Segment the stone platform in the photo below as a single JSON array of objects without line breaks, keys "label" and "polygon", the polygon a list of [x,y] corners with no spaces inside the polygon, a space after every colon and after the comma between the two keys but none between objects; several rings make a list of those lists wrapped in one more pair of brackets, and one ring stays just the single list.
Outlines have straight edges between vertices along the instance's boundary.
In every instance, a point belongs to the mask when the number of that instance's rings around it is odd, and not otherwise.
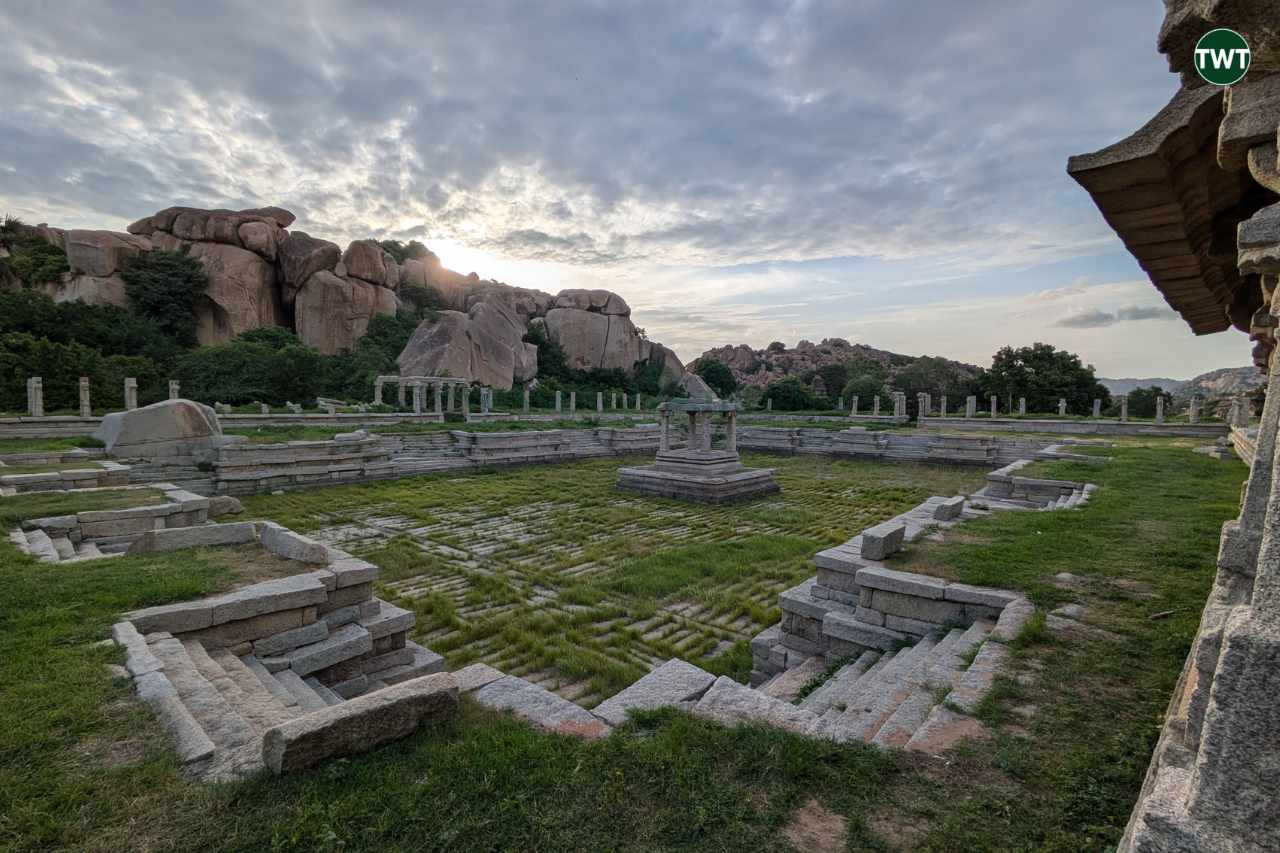
[{"label": "stone platform", "polygon": [[742,465],[737,453],[723,450],[669,450],[659,452],[654,465],[619,468],[618,486],[623,489],[649,495],[712,504],[723,504],[749,500],[780,491],[771,469],[749,469]]}]

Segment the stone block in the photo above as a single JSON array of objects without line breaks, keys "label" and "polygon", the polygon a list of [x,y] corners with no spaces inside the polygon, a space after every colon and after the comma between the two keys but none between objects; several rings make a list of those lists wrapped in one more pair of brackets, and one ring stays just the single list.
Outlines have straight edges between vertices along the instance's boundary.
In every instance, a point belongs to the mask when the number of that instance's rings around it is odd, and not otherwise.
[{"label": "stone block", "polygon": [[847,614],[839,613],[831,613],[824,619],[823,630],[825,636],[867,648],[885,650],[896,649],[909,639],[905,634],[882,627],[862,622]]},{"label": "stone block", "polygon": [[258,658],[275,656],[302,646],[317,642],[327,638],[329,631],[328,625],[324,621],[318,620],[309,624],[268,636],[253,642],[253,652]]},{"label": "stone block", "polygon": [[288,667],[300,676],[305,676],[366,653],[372,651],[372,640],[368,632],[358,624],[350,624],[341,627],[334,631],[324,640],[295,649],[284,655],[271,658],[260,658],[263,664],[270,672]]},{"label": "stone block", "polygon": [[1019,598],[1005,606],[998,619],[996,625],[991,634],[991,638],[1000,642],[1011,642],[1032,617],[1035,611],[1034,605],[1027,599]]},{"label": "stone block", "polygon": [[796,733],[808,733],[816,723],[817,717],[813,713],[738,683],[726,676],[720,676],[692,709],[694,714],[728,725],[750,723],[772,726]]},{"label": "stone block", "polygon": [[966,498],[963,496],[955,496],[946,499],[935,506],[933,512],[933,519],[941,521],[949,521],[959,518],[964,507]]},{"label": "stone block", "polygon": [[502,672],[487,664],[481,663],[474,663],[454,673],[460,692],[472,692],[505,676]]},{"label": "stone block", "polygon": [[131,544],[127,553],[131,555],[169,551],[187,548],[241,544],[254,541],[256,534],[254,524],[250,522],[227,524],[212,524],[187,527],[171,527],[161,530],[149,530]]},{"label": "stone block", "polygon": [[327,548],[322,543],[287,529],[273,522],[263,522],[259,535],[262,546],[272,553],[285,558],[305,563],[324,564],[328,562]]},{"label": "stone block", "polygon": [[884,628],[919,637],[923,637],[937,630],[939,626],[935,623],[887,614],[885,614]]},{"label": "stone block", "polygon": [[880,568],[867,568],[858,572],[857,581],[861,587],[896,592],[928,599],[943,600],[945,593],[946,582],[940,579],[913,573]]},{"label": "stone block", "polygon": [[473,694],[477,702],[486,707],[497,710],[509,710],[517,716],[550,731],[590,738],[604,737],[612,730],[609,726],[578,705],[527,681],[511,676],[503,676],[480,689]]},{"label": "stone block", "polygon": [[360,663],[362,670],[366,673],[372,673],[391,668],[412,664],[414,657],[413,651],[406,647],[379,654],[371,654],[367,657],[361,659]]},{"label": "stone block", "polygon": [[134,624],[140,632],[167,631],[173,633],[180,633],[209,627],[212,623],[212,608],[207,601],[186,602],[145,608],[125,613],[124,617]]},{"label": "stone block", "polygon": [[902,522],[888,521],[862,531],[861,537],[861,553],[864,558],[872,560],[882,560],[901,549],[904,540],[906,528]]},{"label": "stone block", "polygon": [[295,718],[266,731],[262,745],[264,763],[275,774],[306,768],[332,757],[357,754],[412,733],[424,722],[437,722],[450,718],[456,711],[458,700],[458,685],[451,674],[439,673],[418,678]]},{"label": "stone block", "polygon": [[379,609],[376,616],[366,619],[362,619],[361,624],[375,640],[392,634],[406,631],[413,627],[416,617],[414,613],[379,600]]},{"label": "stone block", "polygon": [[781,628],[777,625],[773,625],[763,631],[754,637],[750,642],[750,647],[753,655],[762,655],[767,656],[770,650],[781,641]]},{"label": "stone block", "polygon": [[180,634],[183,639],[197,639],[209,646],[230,648],[244,642],[251,642],[258,639],[301,627],[316,621],[314,607],[301,607],[266,613],[244,619],[212,625],[206,628]]},{"label": "stone block", "polygon": [[181,700],[175,688],[162,671],[151,671],[136,677],[135,686],[139,698],[151,708],[172,739],[175,752],[180,762],[189,763],[212,757],[215,749],[214,744]]},{"label": "stone block", "polygon": [[866,623],[870,625],[881,626],[885,625],[885,614],[878,610],[872,608],[859,606],[855,609],[854,617],[859,621]]},{"label": "stone block", "polygon": [[715,677],[695,666],[679,659],[671,659],[650,672],[634,683],[595,708],[593,712],[611,726],[618,726],[625,722],[629,709],[650,709],[700,698],[715,681]]},{"label": "stone block", "polygon": [[333,692],[345,699],[351,699],[365,692],[369,685],[369,680],[367,674],[361,673],[352,678],[333,684],[330,688]]},{"label": "stone block", "polygon": [[875,589],[872,598],[872,609],[885,613],[888,626],[888,616],[933,623],[934,627],[947,624],[958,625],[965,621],[964,604],[928,598],[880,589]]},{"label": "stone block", "polygon": [[[413,642],[406,642],[403,647],[412,653],[413,659],[410,663],[375,671],[369,674],[371,680],[379,680],[389,684],[393,684],[423,675],[443,671],[444,663],[442,656]],[[393,636],[404,636],[401,634]]]},{"label": "stone block", "polygon": [[994,588],[973,586],[959,583],[952,583],[947,585],[944,594],[945,600],[968,604],[982,605],[998,609],[1002,609],[1008,604],[1020,598],[1019,594],[1006,590]]},{"label": "stone block", "polygon": [[[317,607],[322,615],[347,606],[358,605],[371,599],[373,592],[373,583],[364,583],[333,590],[328,593],[326,600]],[[326,572],[331,581],[334,576]]]},{"label": "stone block", "polygon": [[336,588],[340,589],[355,585],[373,582],[377,576],[378,570],[376,565],[353,557],[334,560],[326,568],[336,576]]},{"label": "stone block", "polygon": [[327,600],[328,591],[324,581],[331,578],[320,576],[327,573],[313,572],[254,584],[221,596],[206,600],[212,611],[212,624],[216,625],[277,611],[322,604]]}]

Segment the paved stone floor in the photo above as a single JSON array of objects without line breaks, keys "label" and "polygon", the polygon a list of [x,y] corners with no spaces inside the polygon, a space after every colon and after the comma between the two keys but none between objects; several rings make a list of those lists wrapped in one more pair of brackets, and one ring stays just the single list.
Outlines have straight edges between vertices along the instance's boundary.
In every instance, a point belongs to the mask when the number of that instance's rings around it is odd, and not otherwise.
[{"label": "paved stone floor", "polygon": [[775,467],[782,494],[748,504],[724,507],[692,505],[625,494],[613,487],[617,468],[637,460],[604,459],[459,476],[438,476],[253,499],[253,514],[272,517],[381,565],[383,595],[419,613],[416,640],[445,655],[451,668],[480,660],[590,706],[621,689],[657,663],[675,655],[703,665],[727,664],[745,641],[778,618],[777,593],[812,574],[811,555],[934,494],[968,493],[979,486],[986,471],[954,467],[889,464],[746,454],[746,465]]}]

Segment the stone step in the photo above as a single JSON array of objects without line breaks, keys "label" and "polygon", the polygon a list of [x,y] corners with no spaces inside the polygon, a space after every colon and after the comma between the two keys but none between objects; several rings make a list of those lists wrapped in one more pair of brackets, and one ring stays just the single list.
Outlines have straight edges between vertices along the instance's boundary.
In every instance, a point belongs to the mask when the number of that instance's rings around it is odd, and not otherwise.
[{"label": "stone step", "polygon": [[269,692],[285,707],[298,708],[298,700],[278,679],[269,672],[265,668],[253,654],[241,656],[240,660]]},{"label": "stone step", "polygon": [[326,639],[296,648],[278,656],[261,658],[262,665],[269,671],[274,673],[287,668],[304,677],[312,673],[357,656],[372,651],[373,641],[369,631],[360,624],[350,623],[339,627],[330,632]]},{"label": "stone step", "polygon": [[371,681],[380,681],[387,685],[393,685],[409,679],[444,671],[444,661],[442,656],[411,641],[406,641],[405,648],[413,654],[412,662],[369,673],[367,678]]},{"label": "stone step", "polygon": [[827,666],[825,658],[819,654],[805,660],[797,666],[788,669],[773,678],[759,689],[767,695],[788,702],[793,702],[800,691],[808,682],[824,673]]},{"label": "stone step", "polygon": [[321,683],[314,676],[304,679],[305,686],[309,687],[323,702],[327,706],[331,706],[340,704],[345,701],[342,697],[326,686]]},{"label": "stone step", "polygon": [[692,708],[692,713],[725,724],[752,723],[771,726],[800,734],[814,734],[820,718],[811,712],[738,683],[726,676],[720,676]]},{"label": "stone step", "polygon": [[26,532],[26,536],[28,552],[37,558],[40,562],[55,563],[60,561],[60,557],[51,539],[43,530],[36,529]]},{"label": "stone step", "polygon": [[965,632],[957,627],[927,655],[916,671],[918,680],[907,685],[911,691],[883,723],[870,742],[881,747],[903,747],[925,721],[940,698],[937,694],[941,691],[943,695],[950,689],[954,679],[963,667],[963,661],[954,651]]},{"label": "stone step", "polygon": [[92,542],[82,542],[76,553],[77,559],[86,560],[102,558],[104,556],[98,546]]},{"label": "stone step", "polygon": [[[509,710],[517,716],[550,731],[590,738],[605,737],[612,729],[608,724],[574,703],[526,680],[513,676],[504,676],[482,687],[473,694],[476,701],[485,706],[497,710]],[[755,694],[750,688],[743,687],[747,692]]]},{"label": "stone step", "polygon": [[821,716],[831,705],[833,700],[843,689],[852,685],[882,658],[882,654],[870,650],[863,653],[853,662],[843,667],[822,685],[800,701],[799,706]]},{"label": "stone step", "polygon": [[[227,701],[251,726],[258,735],[278,722],[274,714],[242,689],[239,681],[231,676],[223,667],[220,660],[214,658],[199,640],[183,640],[183,646],[197,671],[224,696]],[[222,657],[219,649],[213,648],[213,653]]]},{"label": "stone step", "polygon": [[260,732],[293,718],[298,712],[279,700],[238,657],[225,649],[206,649],[212,661],[219,665],[230,679],[239,687],[245,704],[238,709]]},{"label": "stone step", "polygon": [[199,671],[191,660],[182,642],[166,634],[159,634],[157,640],[149,643],[149,649],[163,665],[164,672],[193,718],[214,744],[214,754],[198,772],[204,778],[227,778],[261,768],[260,739],[251,726],[217,689]]},{"label": "stone step", "polygon": [[58,556],[59,560],[67,560],[76,557],[76,550],[70,539],[64,536],[60,536],[51,539],[52,544]]},{"label": "stone step", "polygon": [[878,678],[881,671],[892,665],[899,651],[888,651],[879,654],[878,658],[862,673],[844,680],[835,686],[832,693],[824,700],[825,709],[815,712],[824,715],[831,714],[833,718],[842,715],[850,702],[854,701],[863,689]]},{"label": "stone step", "polygon": [[268,672],[264,666],[263,671],[283,688],[294,701],[297,708],[305,714],[328,706],[327,702],[314,689],[292,670],[287,669],[274,673]]},{"label": "stone step", "polygon": [[[910,693],[924,667],[929,654],[937,643],[931,638],[924,638],[901,656],[897,666],[888,668],[848,707],[833,729],[836,739],[841,741],[854,740],[871,741],[884,723]],[[890,678],[890,671],[896,673]]]}]

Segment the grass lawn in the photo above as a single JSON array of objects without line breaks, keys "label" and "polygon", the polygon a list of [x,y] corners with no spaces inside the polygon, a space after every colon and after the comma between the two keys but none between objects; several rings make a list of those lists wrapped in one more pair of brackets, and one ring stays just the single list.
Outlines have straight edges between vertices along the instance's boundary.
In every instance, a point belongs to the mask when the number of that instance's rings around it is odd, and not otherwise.
[{"label": "grass lawn", "polygon": [[[377,434],[416,434],[460,430],[470,432],[504,432],[561,429],[581,429],[599,426],[605,426],[621,428],[635,426],[638,422],[629,418],[602,422],[590,417],[576,420],[549,421],[501,421],[466,423],[460,420],[441,423],[402,423],[376,427],[371,431]],[[354,426],[329,426],[297,424],[250,427],[229,427],[223,430],[226,434],[247,436],[250,443],[261,444],[308,440],[329,440],[336,434],[353,431]]]},{"label": "grass lawn", "polygon": [[750,670],[748,639],[779,619],[776,594],[813,574],[811,555],[933,495],[976,490],[984,474],[975,469],[746,454],[746,465],[774,467],[783,493],[745,506],[713,507],[635,496],[615,489],[620,464],[647,464],[652,458],[621,460],[614,458],[458,475],[451,474],[247,499],[248,515],[267,517],[378,563],[383,595],[418,613],[415,639],[443,655],[452,668],[479,660],[538,682],[589,707],[629,685],[654,663],[677,656],[744,680]]},{"label": "grass lawn", "polygon": [[166,499],[158,489],[109,489],[69,492],[54,491],[25,493],[7,497],[0,497],[0,531],[5,531],[28,518],[40,518],[73,514],[86,511],[114,510],[162,503]]},{"label": "grass lawn", "polygon": [[[1065,637],[1048,630],[1016,652],[1018,679],[1002,680],[981,712],[996,731],[993,741],[935,760],[816,742],[750,727],[727,729],[671,712],[645,714],[602,743],[546,734],[465,703],[458,719],[370,754],[283,779],[262,777],[216,787],[191,784],[178,773],[157,723],[101,665],[119,661],[119,652],[94,646],[121,610],[204,595],[236,584],[247,559],[219,551],[128,557],[48,568],[18,554],[0,539],[0,848],[18,851],[73,850],[780,850],[794,812],[815,797],[833,821],[846,820],[849,850],[1101,850],[1119,840],[1212,577],[1219,524],[1235,514],[1244,466],[1163,446],[1111,448],[1115,461],[1100,467],[1057,462],[1037,472],[1099,483],[1092,501],[1078,512],[1001,514],[957,527],[943,543],[921,541],[900,558],[901,566],[1025,590],[1043,607],[1079,600],[1091,609],[1084,621],[1104,629]],[[613,595],[670,596],[732,577],[734,560],[693,534],[656,543],[663,530],[644,526],[645,513],[598,501],[616,460],[447,478],[440,477],[254,499],[251,512],[305,522],[319,505],[355,520],[394,496],[402,510],[463,525],[469,510],[496,516],[489,540],[513,513],[541,501],[574,504],[542,515],[560,526],[532,552],[565,556],[559,536],[586,536],[579,518],[587,509],[607,516],[639,550],[624,557],[638,573],[603,572],[576,585]],[[733,541],[764,547],[754,536],[778,539],[771,560],[804,562],[806,555],[791,555],[790,536],[821,543],[913,499],[911,477],[932,469],[754,456],[778,467],[789,507],[758,504],[695,520],[667,517],[668,530],[745,528]],[[410,577],[411,561],[388,560],[388,588]],[[1061,586],[1051,578],[1060,571],[1077,578]]]},{"label": "grass lawn", "polygon": [[0,454],[69,450],[80,448],[99,448],[103,446],[101,440],[86,435],[82,436],[31,438],[0,438]]}]

